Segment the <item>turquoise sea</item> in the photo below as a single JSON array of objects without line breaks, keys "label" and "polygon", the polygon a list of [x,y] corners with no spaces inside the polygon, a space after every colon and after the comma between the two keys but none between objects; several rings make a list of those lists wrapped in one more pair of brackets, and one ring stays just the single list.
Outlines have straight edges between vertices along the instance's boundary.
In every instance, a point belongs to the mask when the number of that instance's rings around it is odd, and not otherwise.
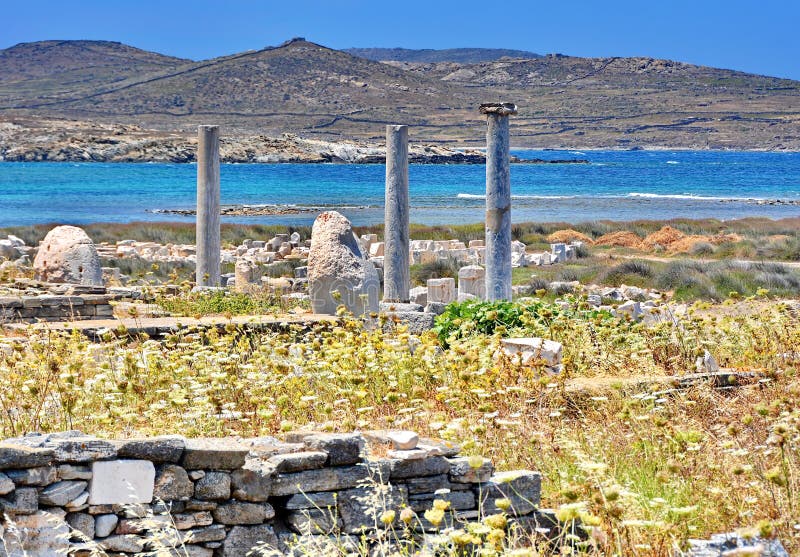
[{"label": "turquoise sea", "polygon": [[[800,216],[800,153],[625,151],[517,151],[521,157],[551,159],[580,158],[589,160],[591,164],[512,165],[513,222],[659,219],[679,217],[729,219],[750,216],[783,217]],[[0,163],[0,226],[56,222],[69,223],[151,221],[193,221],[194,217],[153,212],[166,209],[192,209],[195,204],[195,166],[190,164],[62,163]],[[383,165],[305,164],[223,164],[221,171],[223,204],[270,204],[340,210],[358,225],[383,222],[384,169]],[[410,170],[411,222],[427,224],[473,223],[483,221],[484,165],[412,165]],[[310,224],[316,215],[313,211],[298,214],[263,217],[225,217],[224,222]]]}]

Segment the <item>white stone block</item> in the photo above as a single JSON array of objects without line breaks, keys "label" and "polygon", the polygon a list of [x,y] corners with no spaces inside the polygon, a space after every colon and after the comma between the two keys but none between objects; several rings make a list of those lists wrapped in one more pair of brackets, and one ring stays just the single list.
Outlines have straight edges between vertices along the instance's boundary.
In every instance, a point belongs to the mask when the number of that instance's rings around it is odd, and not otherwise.
[{"label": "white stone block", "polygon": [[441,278],[437,279],[429,279],[427,282],[427,299],[428,303],[435,302],[446,303],[450,303],[456,300],[456,295],[455,280],[452,278]]},{"label": "white stone block", "polygon": [[153,496],[155,473],[155,468],[152,462],[143,460],[114,460],[110,461],[101,461],[92,463],[92,478],[89,488],[89,505],[142,503],[151,503]]},{"label": "white stone block", "polygon": [[524,338],[509,338],[501,340],[501,349],[506,355],[513,356],[520,354],[522,363],[526,365],[531,359],[544,360],[550,368],[558,366],[561,363],[563,346],[555,341],[534,337],[526,337]]},{"label": "white stone block", "polygon": [[458,275],[459,279],[458,286],[458,290],[459,298],[463,294],[468,294],[483,299],[485,298],[485,270],[482,266],[469,265],[459,269]]}]

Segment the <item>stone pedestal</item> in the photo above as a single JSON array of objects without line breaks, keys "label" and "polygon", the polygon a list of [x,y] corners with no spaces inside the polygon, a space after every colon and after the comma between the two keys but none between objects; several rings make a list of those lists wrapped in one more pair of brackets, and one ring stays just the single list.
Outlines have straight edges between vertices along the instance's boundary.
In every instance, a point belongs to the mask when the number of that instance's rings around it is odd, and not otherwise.
[{"label": "stone pedestal", "polygon": [[458,292],[459,296],[466,294],[475,296],[480,299],[485,299],[485,268],[475,265],[469,265],[459,269],[458,278]]},{"label": "stone pedestal", "polygon": [[220,235],[220,170],[219,147],[219,126],[198,126],[197,176],[196,257],[196,282],[198,286],[219,286],[221,270],[220,265],[221,242]]},{"label": "stone pedestal", "polygon": [[408,302],[410,287],[409,252],[409,196],[408,173],[408,126],[391,125],[386,127],[386,160],[384,256],[384,300],[394,302]]},{"label": "stone pedestal", "polygon": [[493,103],[480,105],[480,113],[487,115],[486,188],[486,296],[488,300],[510,300],[512,296],[511,253],[511,203],[509,146],[509,116],[516,113],[516,105],[509,103]]},{"label": "stone pedestal", "polygon": [[456,295],[455,280],[452,278],[441,278],[437,279],[429,279],[427,282],[427,302],[438,302],[447,304],[456,300]]}]

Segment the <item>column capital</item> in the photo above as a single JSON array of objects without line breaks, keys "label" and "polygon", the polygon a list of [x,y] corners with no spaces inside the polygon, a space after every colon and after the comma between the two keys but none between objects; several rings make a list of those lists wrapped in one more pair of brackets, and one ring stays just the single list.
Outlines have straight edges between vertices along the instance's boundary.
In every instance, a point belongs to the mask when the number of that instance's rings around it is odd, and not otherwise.
[{"label": "column capital", "polygon": [[517,106],[512,103],[484,103],[479,106],[479,110],[481,114],[496,114],[502,116],[517,115]]}]

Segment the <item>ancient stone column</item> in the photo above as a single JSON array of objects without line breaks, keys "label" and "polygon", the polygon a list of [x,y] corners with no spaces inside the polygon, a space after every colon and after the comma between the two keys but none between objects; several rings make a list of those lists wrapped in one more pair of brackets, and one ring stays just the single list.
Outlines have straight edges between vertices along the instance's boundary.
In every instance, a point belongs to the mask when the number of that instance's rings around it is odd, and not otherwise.
[{"label": "ancient stone column", "polygon": [[491,300],[508,300],[512,299],[511,234],[511,202],[509,148],[509,116],[516,113],[516,105],[509,103],[492,103],[480,105],[480,113],[487,115],[486,186],[485,260],[486,274],[486,299]]},{"label": "ancient stone column", "polygon": [[409,193],[408,170],[408,127],[403,125],[389,125],[386,129],[386,156],[384,266],[384,301],[405,303],[409,301],[410,281],[409,258]]},{"label": "ancient stone column", "polygon": [[196,282],[198,286],[219,286],[221,270],[220,260],[221,256],[220,221],[220,170],[219,147],[219,126],[204,125],[198,127],[197,174],[196,252]]}]

